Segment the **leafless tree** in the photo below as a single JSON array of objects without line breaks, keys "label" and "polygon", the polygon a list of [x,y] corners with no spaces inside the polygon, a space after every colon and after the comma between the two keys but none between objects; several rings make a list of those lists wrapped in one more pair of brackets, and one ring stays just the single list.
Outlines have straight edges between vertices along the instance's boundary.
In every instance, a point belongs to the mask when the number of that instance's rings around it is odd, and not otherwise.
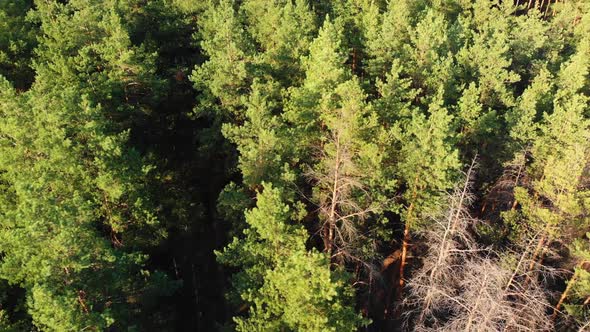
[{"label": "leafless tree", "polygon": [[463,267],[464,272],[460,287],[462,291],[458,300],[462,304],[454,317],[444,326],[443,330],[453,331],[546,331],[551,329],[551,322],[547,314],[548,306],[547,297],[541,285],[537,283],[530,283],[525,287],[519,282],[514,279],[514,271],[501,264],[499,260],[492,255],[470,259]]},{"label": "leafless tree", "polygon": [[[432,226],[421,234],[428,246],[422,267],[414,273],[408,284],[410,291],[405,304],[409,309],[406,313],[406,326],[416,331],[538,331],[549,330],[552,324],[547,312],[550,307],[543,285],[543,279],[529,278],[529,274],[550,275],[550,271],[544,267],[535,265],[530,270],[530,263],[533,256],[529,246],[524,245],[511,253],[501,255],[488,248],[482,248],[473,237],[473,228],[477,220],[471,217],[468,210],[473,198],[470,192],[475,165],[474,161],[465,175],[465,180],[449,197],[448,202],[449,206],[444,217],[433,222]],[[538,239],[535,237],[529,240],[529,244],[535,243]]]},{"label": "leafless tree", "polygon": [[465,260],[466,252],[475,248],[475,244],[468,228],[472,221],[467,209],[473,200],[470,190],[475,164],[475,159],[467,172],[466,178],[462,186],[456,188],[453,194],[449,198],[449,206],[443,218],[434,218],[432,227],[426,230],[421,234],[429,245],[427,253],[422,262],[422,266],[414,275],[408,285],[412,291],[407,300],[420,302],[409,305],[419,308],[420,312],[417,325],[423,323],[426,319],[437,321],[437,311],[442,312],[452,311],[456,303],[454,299],[459,280],[455,279],[457,266]]},{"label": "leafless tree", "polygon": [[324,243],[324,250],[335,260],[352,260],[377,273],[378,268],[364,259],[358,249],[362,247],[373,247],[372,252],[376,252],[375,245],[367,232],[367,228],[362,226],[364,222],[371,214],[379,212],[382,208],[384,203],[373,198],[373,189],[367,183],[367,170],[359,167],[357,160],[359,152],[358,147],[345,133],[349,130],[345,128],[336,128],[329,134],[329,138],[318,152],[319,163],[307,172],[307,177],[314,182],[315,189],[313,202],[318,205],[318,212],[321,223],[320,234]]}]

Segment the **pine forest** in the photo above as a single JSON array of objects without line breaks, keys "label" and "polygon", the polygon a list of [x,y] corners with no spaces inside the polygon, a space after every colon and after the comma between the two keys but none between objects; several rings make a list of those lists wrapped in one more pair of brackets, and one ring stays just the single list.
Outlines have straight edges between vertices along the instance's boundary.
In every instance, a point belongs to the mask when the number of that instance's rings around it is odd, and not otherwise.
[{"label": "pine forest", "polygon": [[397,332],[590,331],[590,0],[0,0],[0,332],[67,332],[82,331]]}]

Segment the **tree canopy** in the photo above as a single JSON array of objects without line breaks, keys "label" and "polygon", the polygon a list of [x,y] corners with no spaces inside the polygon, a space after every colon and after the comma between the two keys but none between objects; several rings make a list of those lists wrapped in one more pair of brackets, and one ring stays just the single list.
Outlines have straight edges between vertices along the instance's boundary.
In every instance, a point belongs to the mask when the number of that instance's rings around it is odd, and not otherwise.
[{"label": "tree canopy", "polygon": [[96,0],[0,0],[0,331],[491,331],[582,331],[590,327],[590,5],[583,0]]}]

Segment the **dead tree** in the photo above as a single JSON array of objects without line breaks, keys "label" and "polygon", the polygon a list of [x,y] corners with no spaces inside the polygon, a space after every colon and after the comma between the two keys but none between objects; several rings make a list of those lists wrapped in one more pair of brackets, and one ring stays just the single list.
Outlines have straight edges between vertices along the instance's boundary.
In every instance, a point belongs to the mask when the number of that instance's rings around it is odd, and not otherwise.
[{"label": "dead tree", "polygon": [[[428,245],[428,250],[422,262],[422,267],[418,269],[408,283],[410,292],[405,301],[407,306],[418,311],[416,327],[420,327],[428,321],[430,326],[439,326],[438,319],[440,313],[451,311],[456,303],[454,299],[457,295],[457,288],[460,276],[457,272],[457,267],[464,263],[468,256],[468,252],[476,249],[475,242],[469,231],[469,227],[473,221],[467,210],[473,200],[471,192],[471,186],[475,165],[475,159],[466,173],[464,182],[453,191],[455,192],[448,197],[449,207],[441,218],[435,218],[432,226],[420,234]],[[413,311],[407,313],[413,315]]]},{"label": "dead tree", "polygon": [[[550,329],[552,323],[546,311],[550,306],[542,283],[536,279],[527,282],[527,277],[531,272],[546,275],[547,271],[529,271],[532,252],[527,245],[520,247],[508,257],[499,254],[488,248],[482,248],[473,237],[473,224],[478,221],[470,216],[468,209],[473,199],[470,193],[470,185],[474,169],[473,163],[466,175],[466,179],[449,198],[449,207],[443,219],[435,222],[431,228],[422,234],[429,247],[421,267],[408,282],[410,293],[404,304],[410,309],[406,312],[407,328],[412,323],[414,331],[542,331]],[[533,243],[539,239],[535,236],[528,244]]]},{"label": "dead tree", "polygon": [[355,259],[354,249],[365,237],[359,225],[371,213],[377,211],[376,206],[372,204],[370,193],[362,181],[362,173],[354,162],[354,148],[342,139],[338,132],[334,132],[331,138],[332,151],[328,153],[321,151],[319,156],[321,161],[319,166],[309,171],[307,175],[314,182],[317,190],[316,197],[321,225],[320,229],[325,251],[333,258],[341,257]]}]

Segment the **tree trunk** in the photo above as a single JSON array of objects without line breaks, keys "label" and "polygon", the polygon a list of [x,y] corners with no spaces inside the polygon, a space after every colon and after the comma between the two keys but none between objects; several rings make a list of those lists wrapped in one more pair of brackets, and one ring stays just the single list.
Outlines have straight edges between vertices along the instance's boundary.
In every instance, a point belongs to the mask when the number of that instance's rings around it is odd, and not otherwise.
[{"label": "tree trunk", "polygon": [[414,180],[414,190],[411,197],[411,202],[408,208],[407,213],[407,217],[405,223],[403,238],[402,247],[402,253],[400,265],[398,291],[398,298],[401,298],[403,287],[405,282],[404,277],[404,271],[406,263],[407,257],[407,252],[409,244],[410,236],[410,227],[412,222],[413,216],[413,211],[415,206],[414,202],[417,196],[418,189],[417,186],[418,180],[418,176]]},{"label": "tree trunk", "polygon": [[487,281],[487,275],[485,275],[483,280],[481,289],[479,291],[478,296],[474,305],[470,312],[466,326],[464,330],[465,332],[469,332],[473,323],[474,317],[479,305],[481,297],[485,290],[485,286]]},{"label": "tree trunk", "polygon": [[[399,278],[399,286],[400,290],[399,294],[401,294],[401,290],[403,287],[405,282],[404,277],[404,269],[406,264],[407,254],[407,250],[409,243],[409,231],[410,224],[409,220],[407,220],[405,225],[403,237],[402,249],[400,269]],[[407,211],[411,212],[413,208],[413,204],[412,203]]]},{"label": "tree trunk", "polygon": [[556,5],[559,1],[560,0],[556,0],[553,6],[552,5],[553,9],[552,12],[552,16],[555,16],[556,12],[555,3]]},{"label": "tree trunk", "polygon": [[565,301],[568,295],[576,281],[578,277],[578,273],[575,270],[574,274],[571,279],[570,279],[566,288],[561,295],[559,300],[555,307],[554,307],[551,319],[554,320],[556,319],[559,312],[559,310]]},{"label": "tree trunk", "polygon": [[534,269],[535,265],[539,262],[537,261],[542,259],[542,253],[544,250],[545,243],[547,239],[547,232],[545,231],[543,235],[540,239],[531,258],[527,271],[527,276],[524,283],[524,287],[527,287],[531,280],[530,272]]},{"label": "tree trunk", "polygon": [[518,204],[518,200],[515,199],[511,207],[511,211],[514,211],[516,208]]},{"label": "tree trunk", "polygon": [[325,244],[325,252],[327,252],[330,257],[332,256],[334,237],[334,229],[336,221],[336,215],[337,203],[339,199],[339,190],[341,158],[340,153],[340,141],[339,136],[335,139],[336,151],[336,155],[333,178],[333,183],[330,207],[326,222],[327,230],[326,234],[327,238],[324,242]]}]

